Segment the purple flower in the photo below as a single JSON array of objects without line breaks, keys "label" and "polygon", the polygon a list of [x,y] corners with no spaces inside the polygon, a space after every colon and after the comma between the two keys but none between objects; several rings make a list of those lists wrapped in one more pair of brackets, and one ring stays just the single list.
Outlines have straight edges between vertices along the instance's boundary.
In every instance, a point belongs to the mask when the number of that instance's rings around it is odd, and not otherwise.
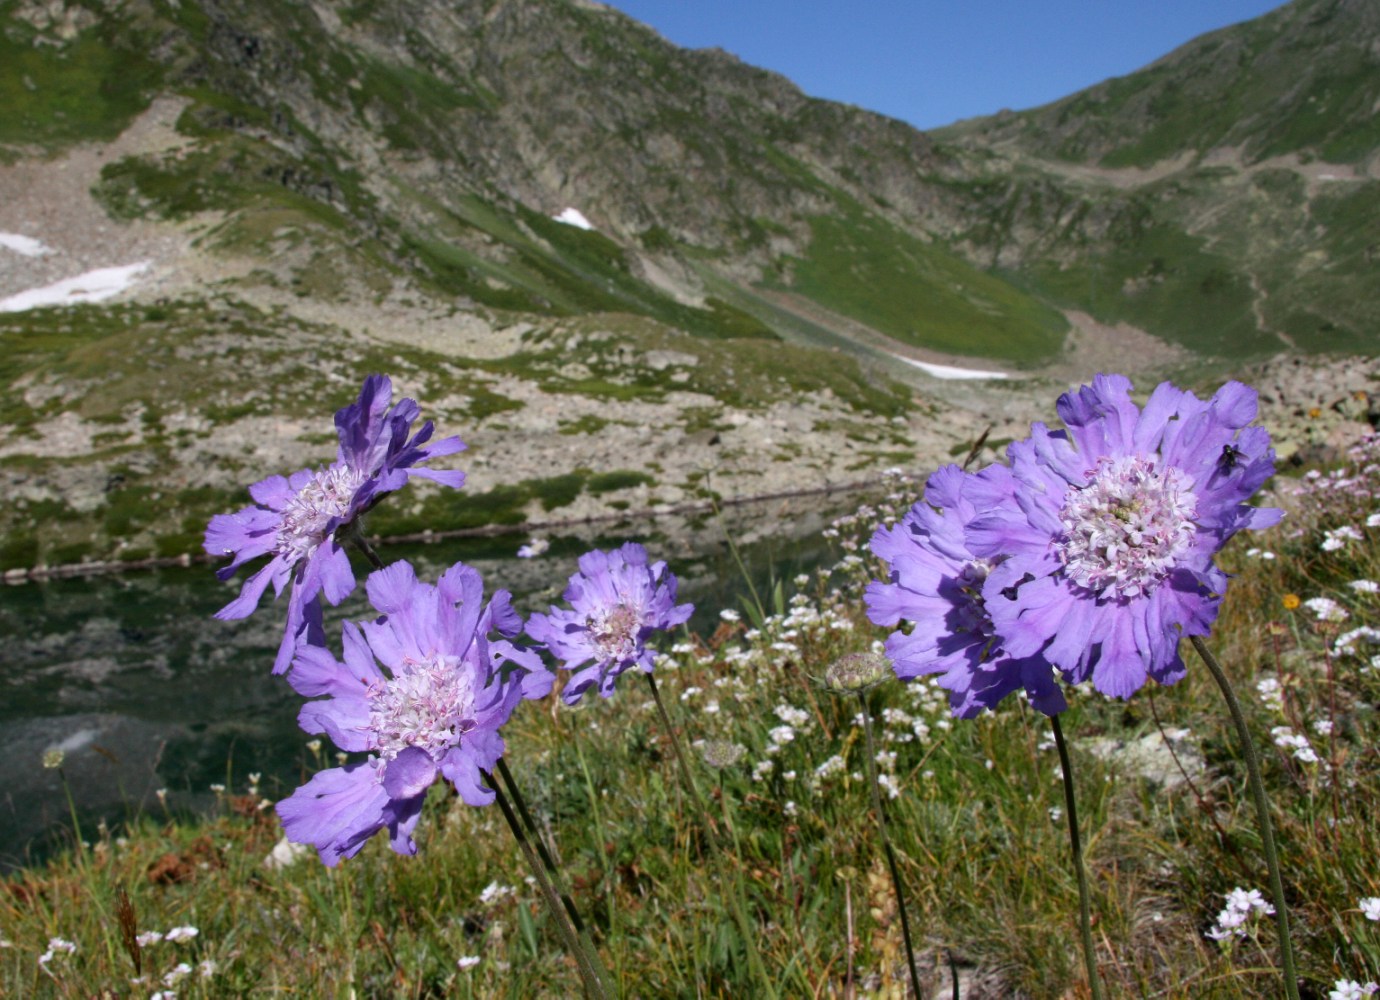
[{"label": "purple flower", "polygon": [[963,491],[978,478],[952,465],[940,468],[928,479],[925,495],[896,526],[879,528],[870,542],[873,553],[889,565],[888,581],[872,581],[864,594],[870,620],[879,625],[894,626],[904,619],[915,624],[910,634],[898,630],[887,638],[886,650],[897,676],[906,681],[927,674],[938,674],[955,716],[968,719],[991,707],[1017,689],[1025,688],[1034,706],[1049,716],[1067,708],[1050,664],[1038,654],[1015,659],[1004,650],[986,610],[982,589],[995,561],[975,557],[965,544],[964,529],[977,513]]},{"label": "purple flower", "polygon": [[337,461],[319,471],[301,470],[288,477],[273,476],[249,487],[255,503],[232,515],[213,516],[206,532],[204,548],[212,556],[229,555],[234,560],[216,573],[222,581],[231,578],[240,566],[265,554],[270,561],[245,581],[238,597],[214,616],[224,620],[244,618],[253,612],[270,582],[277,595],[291,581],[287,626],[272,672],[281,674],[290,664],[294,648],[302,638],[321,644],[319,594],[336,605],[354,589],[355,581],[347,554],[335,535],[388,493],[401,488],[412,474],[458,488],[464,484],[465,473],[418,468],[429,460],[461,451],[466,446],[454,435],[427,446],[434,430],[430,420],[409,438],[409,432],[420,411],[414,399],[404,399],[390,410],[391,382],[385,375],[366,378],[358,400],[335,415],[339,441]]},{"label": "purple flower", "polygon": [[1054,433],[1037,422],[1029,439],[1010,446],[1011,471],[990,476],[968,495],[982,513],[970,523],[964,537],[973,554],[989,559],[1004,558],[982,586],[985,605],[1009,656],[1044,656],[1077,684],[1089,679],[1101,693],[1128,698],[1150,677],[1169,685],[1185,674],[1178,652],[1179,637],[1208,634],[1227,582],[1212,557],[1237,530],[1265,528],[1279,521],[1282,511],[1249,507],[1244,503],[1274,472],[1274,455],[1265,429],[1249,425],[1256,415],[1256,394],[1240,382],[1227,383],[1208,402],[1164,382],[1156,388],[1142,411],[1129,400],[1130,381],[1120,375],[1097,375],[1092,384],[1060,397],[1057,410],[1068,430]]},{"label": "purple flower", "polygon": [[368,576],[365,591],[381,618],[343,625],[344,663],[322,646],[300,645],[287,680],[306,697],[326,696],[304,704],[298,721],[306,732],[327,734],[342,751],[369,753],[368,759],[321,772],[276,806],[289,840],[315,846],[328,866],[354,855],[375,832],[387,829],[395,852],[415,854],[413,837],[426,792],[439,774],[452,783],[465,803],[489,805],[495,794],[482,784],[482,772],[491,769],[505,750],[499,731],[521,699],[544,697],[555,679],[536,653],[488,636],[493,631],[510,638],[522,630],[505,590],[485,605],[478,571],[458,563],[443,573],[436,587],[418,582],[411,564],[399,561]]},{"label": "purple flower", "polygon": [[617,676],[634,665],[651,674],[654,654],[645,644],[653,632],[685,623],[693,611],[693,604],[675,605],[677,582],[663,561],[649,565],[647,552],[641,545],[629,542],[609,554],[595,549],[579,559],[579,572],[571,577],[563,598],[573,606],[569,611],[552,607],[550,614],[533,613],[526,628],[531,638],[544,644],[565,668],[575,672],[561,694],[568,705],[577,703],[586,689],[597,682],[600,695],[611,696]]}]

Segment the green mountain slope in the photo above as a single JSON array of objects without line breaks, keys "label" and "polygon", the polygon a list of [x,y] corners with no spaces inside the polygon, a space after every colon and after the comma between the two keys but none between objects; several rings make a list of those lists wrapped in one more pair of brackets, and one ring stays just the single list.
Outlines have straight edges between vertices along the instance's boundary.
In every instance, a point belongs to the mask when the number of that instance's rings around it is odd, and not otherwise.
[{"label": "green mountain slope", "polygon": [[1140,71],[1111,80],[1037,109],[962,122],[934,134],[938,139],[992,147],[1010,147],[1038,157],[1113,167],[1146,166],[1187,153],[1202,154],[1219,147],[1236,147],[1246,163],[1291,153],[1343,164],[1361,163],[1380,145],[1380,56],[1374,44],[1380,33],[1380,6],[1368,0],[1297,0],[1257,19],[1203,35]]}]

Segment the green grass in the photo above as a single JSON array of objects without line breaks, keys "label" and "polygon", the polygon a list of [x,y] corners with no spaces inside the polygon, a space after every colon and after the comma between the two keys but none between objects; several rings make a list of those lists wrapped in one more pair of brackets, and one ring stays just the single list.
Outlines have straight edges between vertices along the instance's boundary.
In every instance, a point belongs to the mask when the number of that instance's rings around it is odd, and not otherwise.
[{"label": "green grass", "polygon": [[927,243],[841,198],[838,213],[811,218],[812,239],[804,258],[790,261],[791,290],[907,344],[950,353],[1031,364],[1049,360],[1059,352],[1068,325],[1056,311],[1001,278],[977,269],[937,244]]},{"label": "green grass", "polygon": [[1027,279],[1059,303],[1086,310],[1104,323],[1125,321],[1200,354],[1235,359],[1258,357],[1281,349],[1280,339],[1257,328],[1251,311],[1252,295],[1249,281],[1231,260],[1207,250],[1202,239],[1191,236],[1174,225],[1146,218],[1127,220],[1124,233],[1105,251],[1089,253],[1074,266],[1062,267],[1043,263],[1032,266]]},{"label": "green grass", "polygon": [[[759,996],[727,893],[744,892],[754,940],[781,995],[900,995],[907,987],[897,907],[865,788],[858,703],[819,686],[827,665],[882,634],[862,614],[861,588],[877,567],[845,563],[777,590],[756,637],[708,612],[713,634],[686,635],[655,674],[683,738],[741,744],[745,758],[719,771],[693,760],[723,852],[712,857],[691,803],[678,785],[671,745],[635,672],[622,676],[616,695],[571,709],[554,700],[520,707],[504,730],[508,760],[540,825],[554,839],[571,891],[622,996]],[[376,836],[357,857],[329,870],[310,857],[279,871],[261,864],[282,833],[235,772],[208,815],[155,809],[114,830],[83,830],[89,843],[7,877],[0,899],[0,990],[11,996],[81,996],[136,975],[114,917],[117,892],[129,894],[137,932],[195,925],[195,940],[144,947],[141,968],[157,981],[179,961],[217,963],[209,980],[186,979],[192,996],[346,993],[375,997],[576,996],[580,982],[525,874],[497,808],[469,808],[439,785],[431,790],[417,832],[419,855],[399,858]],[[1380,823],[1371,805],[1380,785],[1374,752],[1380,679],[1360,660],[1330,655],[1340,630],[1283,601],[1287,594],[1334,597],[1350,610],[1348,628],[1374,621],[1374,602],[1345,583],[1380,576],[1380,549],[1366,540],[1323,553],[1321,531],[1360,519],[1372,508],[1363,491],[1328,490],[1296,503],[1288,528],[1234,543],[1221,558],[1234,577],[1211,643],[1230,671],[1263,754],[1307,996],[1323,996],[1336,979],[1380,979],[1380,932],[1358,912],[1359,899],[1380,894],[1375,869]],[[1260,918],[1228,949],[1203,936],[1232,888],[1267,888],[1235,735],[1205,669],[1190,660],[1184,681],[1119,702],[1073,693],[1063,727],[1070,736],[1090,877],[1099,967],[1110,996],[1248,998],[1278,994],[1273,924]],[[1077,894],[1069,864],[1056,759],[1045,720],[1015,699],[977,720],[952,720],[937,686],[889,680],[867,697],[900,793],[886,807],[917,938],[925,989],[946,996],[949,958],[993,996],[1086,996],[1075,921]],[[1179,752],[1201,757],[1205,770],[1169,789],[1091,751],[1099,743],[1135,740],[1161,728],[1186,730]],[[1324,763],[1303,764],[1270,738],[1280,724],[1307,735]],[[77,943],[43,975],[35,960],[55,936]],[[334,764],[327,748],[302,751],[301,778]],[[1255,690],[1264,677],[1283,684],[1279,708]],[[789,742],[770,735],[791,711],[801,713]],[[878,515],[875,509],[846,527],[865,539]],[[1275,551],[1276,561],[1246,557],[1248,543]],[[455,964],[464,955],[481,958],[469,971]]]},{"label": "green grass", "polygon": [[34,31],[25,23],[7,16],[0,34],[0,64],[6,68],[0,75],[0,145],[37,145],[55,151],[76,142],[113,140],[148,104],[153,92],[162,80],[164,69],[141,53],[114,46],[96,30],[89,29],[61,45],[34,44]]}]

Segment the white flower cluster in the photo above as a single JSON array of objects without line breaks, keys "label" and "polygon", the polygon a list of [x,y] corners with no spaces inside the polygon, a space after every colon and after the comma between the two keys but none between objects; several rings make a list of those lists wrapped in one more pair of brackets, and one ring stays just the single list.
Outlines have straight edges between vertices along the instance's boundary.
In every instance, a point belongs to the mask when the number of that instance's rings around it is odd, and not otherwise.
[{"label": "white flower cluster", "polygon": [[815,778],[822,781],[845,771],[847,766],[846,761],[841,755],[836,754],[829,757],[815,768],[814,772]]},{"label": "white flower cluster", "polygon": [[1358,647],[1364,644],[1368,646],[1380,646],[1380,631],[1370,626],[1363,626],[1350,630],[1338,636],[1333,645],[1333,654],[1337,656],[1358,656],[1362,655]]},{"label": "white flower cluster", "polygon": [[60,955],[65,956],[73,954],[77,949],[76,943],[60,937],[53,937],[49,940],[47,949],[38,957],[38,965],[51,976],[50,963]]},{"label": "white flower cluster", "polygon": [[795,739],[796,731],[794,727],[787,725],[773,727],[768,734],[770,741],[764,751],[768,756],[773,756],[779,753],[784,747]]},{"label": "white flower cluster", "polygon": [[1250,918],[1254,915],[1269,915],[1274,913],[1274,907],[1264,899],[1259,890],[1246,890],[1238,887],[1226,895],[1226,906],[1219,912],[1216,923],[1205,935],[1219,943],[1245,937],[1247,933],[1246,927]]},{"label": "white flower cluster", "polygon": [[1345,525],[1338,528],[1324,531],[1324,540],[1321,545],[1321,549],[1328,552],[1340,550],[1352,541],[1361,541],[1364,537],[1358,529],[1349,525]]},{"label": "white flower cluster", "polygon": [[930,726],[924,719],[910,714],[900,709],[887,707],[882,710],[882,719],[884,726],[883,739],[888,742],[910,742],[914,740],[925,741],[930,735]]},{"label": "white flower cluster", "polygon": [[481,903],[487,906],[494,906],[503,899],[516,893],[516,889],[511,886],[505,886],[496,881],[492,881],[482,891],[479,898]]},{"label": "white flower cluster", "polygon": [[1264,678],[1257,682],[1256,688],[1265,707],[1275,712],[1282,713],[1284,709],[1282,688],[1279,681],[1274,678]]},{"label": "white flower cluster", "polygon": [[878,783],[886,792],[890,799],[897,799],[900,795],[900,786],[895,776],[889,773],[879,773],[877,779]]},{"label": "white flower cluster", "polygon": [[1296,734],[1289,726],[1278,726],[1272,728],[1271,732],[1275,745],[1292,751],[1292,757],[1304,763],[1317,763],[1320,759],[1313,749],[1307,737],[1301,734]]},{"label": "white flower cluster", "polygon": [[1326,597],[1314,597],[1303,602],[1304,607],[1313,612],[1318,621],[1336,623],[1344,621],[1350,617],[1349,612],[1334,600]]},{"label": "white flower cluster", "polygon": [[1362,1000],[1375,994],[1380,988],[1380,984],[1373,982],[1367,982],[1363,984],[1354,980],[1337,980],[1328,995],[1329,1000]]}]

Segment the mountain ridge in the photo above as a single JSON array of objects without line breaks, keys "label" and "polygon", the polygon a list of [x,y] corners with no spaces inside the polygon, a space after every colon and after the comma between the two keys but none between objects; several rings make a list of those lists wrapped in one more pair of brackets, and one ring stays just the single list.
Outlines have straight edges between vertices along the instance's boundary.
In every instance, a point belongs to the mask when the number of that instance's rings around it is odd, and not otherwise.
[{"label": "mountain ridge", "polygon": [[[1380,217],[1373,149],[1352,165],[1189,145],[1147,167],[1070,159],[1009,137],[1004,119],[925,135],[894,119],[804,96],[790,81],[717,50],[682,51],[618,11],[575,0],[369,0],[269,6],[238,0],[5,0],[0,22],[0,228],[43,240],[42,218],[74,220],[58,251],[0,271],[0,298],[83,267],[151,261],[122,302],[0,315],[11,358],[0,370],[11,400],[0,410],[4,483],[23,505],[7,515],[4,568],[127,548],[173,554],[194,544],[198,521],[247,477],[319,459],[321,443],[297,419],[333,408],[366,364],[393,371],[410,393],[439,401],[439,417],[472,427],[476,514],[420,507],[382,530],[453,526],[476,516],[515,524],[560,499],[562,513],[669,505],[716,490],[767,491],[810,480],[837,482],[900,461],[941,461],[993,424],[993,441],[1014,432],[1049,386],[1075,379],[1087,353],[1135,373],[1203,378],[1279,352],[1371,351],[1380,325],[1371,230]],[[1020,375],[1020,382],[959,384],[928,377],[914,362]],[[1106,104],[1074,96],[1068,135],[1104,135]],[[1335,0],[1298,0],[1287,6],[1299,48],[1318,47],[1305,16]],[[228,355],[251,372],[244,391],[212,376]],[[79,528],[73,540],[41,527],[42,515]],[[594,223],[589,231],[552,218],[571,207]],[[621,454],[627,475],[589,485]],[[136,369],[129,358],[155,359],[162,376]],[[495,457],[520,443],[524,455],[507,466]],[[23,188],[68,171],[47,193]],[[134,497],[154,512],[130,521]],[[276,411],[291,418],[266,437]]]}]

